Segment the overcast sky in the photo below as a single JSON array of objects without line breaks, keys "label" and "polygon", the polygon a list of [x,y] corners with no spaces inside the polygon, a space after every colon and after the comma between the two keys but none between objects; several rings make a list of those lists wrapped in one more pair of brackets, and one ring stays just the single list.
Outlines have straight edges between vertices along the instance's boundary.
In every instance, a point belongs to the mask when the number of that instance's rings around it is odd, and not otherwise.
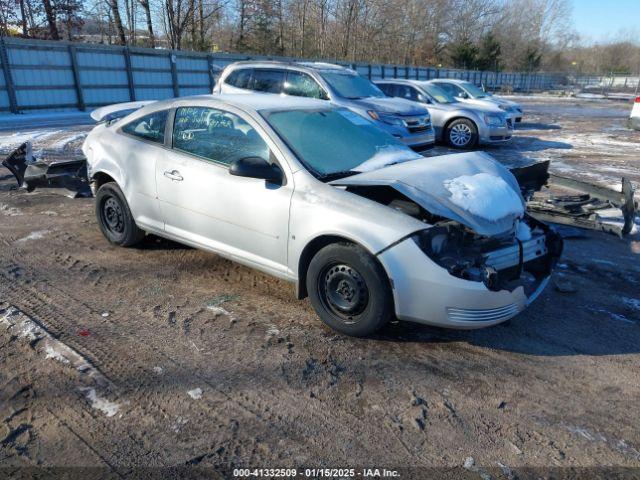
[{"label": "overcast sky", "polygon": [[640,0],[573,0],[573,17],[576,29],[585,41],[601,41],[616,38],[621,31],[630,33],[634,32],[636,39],[640,43]]}]

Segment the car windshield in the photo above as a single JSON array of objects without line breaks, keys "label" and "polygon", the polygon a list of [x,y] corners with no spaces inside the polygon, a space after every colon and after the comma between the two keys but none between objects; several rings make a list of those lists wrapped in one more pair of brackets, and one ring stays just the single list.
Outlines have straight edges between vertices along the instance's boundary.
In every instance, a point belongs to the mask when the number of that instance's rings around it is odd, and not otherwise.
[{"label": "car windshield", "polygon": [[463,88],[474,98],[484,98],[490,96],[480,88],[471,83],[467,82],[463,82]]},{"label": "car windshield", "polygon": [[370,171],[392,164],[422,158],[421,156],[364,118],[346,109],[324,109],[320,110],[291,110],[266,112],[263,116],[312,174],[325,181],[348,176],[359,172]]},{"label": "car windshield", "polygon": [[450,95],[443,89],[433,84],[422,84],[421,87],[428,95],[435,99],[436,102],[444,104],[452,103],[456,102],[455,98]]},{"label": "car windshield", "polygon": [[385,97],[384,93],[370,81],[359,75],[347,72],[335,72],[323,71],[321,74],[324,79],[339,96],[349,99],[357,99],[369,97]]}]

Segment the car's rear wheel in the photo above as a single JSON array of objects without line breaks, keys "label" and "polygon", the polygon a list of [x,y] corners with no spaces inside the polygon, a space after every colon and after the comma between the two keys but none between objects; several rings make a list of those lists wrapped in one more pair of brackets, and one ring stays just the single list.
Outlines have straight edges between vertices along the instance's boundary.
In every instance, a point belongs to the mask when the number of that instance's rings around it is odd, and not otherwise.
[{"label": "car's rear wheel", "polygon": [[452,147],[462,149],[466,149],[473,148],[476,144],[478,140],[478,134],[476,126],[473,122],[467,119],[461,119],[463,118],[455,120],[448,125],[446,131],[446,139],[448,144]]},{"label": "car's rear wheel", "polygon": [[96,194],[96,215],[100,229],[109,242],[121,246],[126,247],[131,246],[141,241],[145,237],[145,232],[136,225],[123,193],[114,181],[101,185]]},{"label": "car's rear wheel", "polygon": [[312,304],[320,318],[333,329],[352,336],[367,336],[380,329],[393,316],[393,302],[388,280],[385,272],[375,258],[359,246],[346,243],[335,243],[322,248],[311,260],[306,277],[307,290]]}]

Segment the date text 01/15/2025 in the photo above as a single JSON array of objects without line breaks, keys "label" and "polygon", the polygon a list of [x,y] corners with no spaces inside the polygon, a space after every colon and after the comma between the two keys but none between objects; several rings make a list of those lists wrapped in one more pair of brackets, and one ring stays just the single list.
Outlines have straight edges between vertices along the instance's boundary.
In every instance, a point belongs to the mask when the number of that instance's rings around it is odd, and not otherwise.
[{"label": "date text 01/15/2025", "polygon": [[233,469],[233,478],[251,477],[282,478],[399,478],[400,474],[396,470],[373,468],[353,469],[355,468],[311,468],[301,469],[279,468],[257,468],[253,469],[249,468]]}]

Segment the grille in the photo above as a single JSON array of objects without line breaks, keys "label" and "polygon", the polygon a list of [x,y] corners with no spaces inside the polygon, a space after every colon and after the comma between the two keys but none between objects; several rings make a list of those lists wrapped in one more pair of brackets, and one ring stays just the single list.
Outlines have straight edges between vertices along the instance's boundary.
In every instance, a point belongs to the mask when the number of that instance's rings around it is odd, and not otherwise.
[{"label": "grille", "polygon": [[430,124],[423,124],[425,125],[415,127],[409,126],[407,127],[410,133],[416,133],[428,131],[430,130],[431,126]]},{"label": "grille", "polygon": [[510,304],[502,307],[490,309],[465,309],[449,307],[447,309],[447,313],[450,320],[455,321],[492,321],[506,319],[510,318],[519,312],[518,306],[515,304]]},{"label": "grille", "polygon": [[511,118],[508,118],[506,121],[507,125],[509,128],[513,128],[513,123]]},{"label": "grille", "polygon": [[[485,262],[497,270],[500,270],[517,265],[519,264],[520,250],[518,245],[515,244],[510,246],[490,252],[485,255]],[[544,236],[540,235],[522,243],[523,262],[525,263],[546,254],[547,250]]]}]

